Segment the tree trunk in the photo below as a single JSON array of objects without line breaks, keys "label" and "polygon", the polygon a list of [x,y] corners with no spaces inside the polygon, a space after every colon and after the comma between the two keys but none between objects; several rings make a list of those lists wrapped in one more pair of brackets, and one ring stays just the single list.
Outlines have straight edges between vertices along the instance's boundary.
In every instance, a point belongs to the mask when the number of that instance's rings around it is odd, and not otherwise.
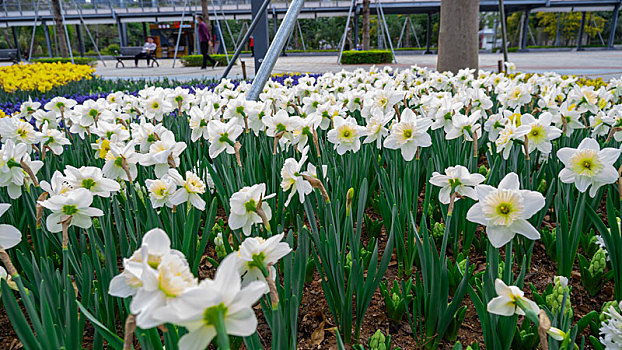
[{"label": "tree trunk", "polygon": [[362,42],[363,50],[370,50],[370,0],[363,0],[363,6],[362,21],[363,31]]},{"label": "tree trunk", "polygon": [[478,69],[478,56],[479,0],[443,0],[441,3],[437,69],[440,71],[451,71],[455,73],[461,69],[465,68]]},{"label": "tree trunk", "polygon": [[61,13],[61,7],[60,0],[51,0],[54,19],[55,19],[55,29],[56,35],[58,39],[60,55],[62,57],[69,57],[69,49],[68,49],[64,25],[63,20]]},{"label": "tree trunk", "polygon": [[208,30],[211,36],[212,30],[212,26],[209,17],[209,13],[208,6],[209,0],[201,0],[202,14],[205,22],[207,26]]}]

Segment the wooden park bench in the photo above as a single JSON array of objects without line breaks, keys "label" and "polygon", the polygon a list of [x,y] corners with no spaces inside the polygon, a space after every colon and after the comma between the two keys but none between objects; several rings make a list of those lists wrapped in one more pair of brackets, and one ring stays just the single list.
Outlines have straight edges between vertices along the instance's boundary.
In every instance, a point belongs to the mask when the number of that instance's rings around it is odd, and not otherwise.
[{"label": "wooden park bench", "polygon": [[0,61],[3,61],[12,62],[15,64],[19,63],[19,61],[17,57],[17,49],[0,49]]},{"label": "wooden park bench", "polygon": [[[125,67],[123,60],[134,60],[136,55],[142,52],[142,47],[120,47],[120,49],[115,57],[116,61],[117,59],[116,67],[117,69],[120,63],[122,67]],[[159,64],[154,54],[152,54],[148,57],[151,61],[150,67],[153,67],[155,63],[159,68]]]}]

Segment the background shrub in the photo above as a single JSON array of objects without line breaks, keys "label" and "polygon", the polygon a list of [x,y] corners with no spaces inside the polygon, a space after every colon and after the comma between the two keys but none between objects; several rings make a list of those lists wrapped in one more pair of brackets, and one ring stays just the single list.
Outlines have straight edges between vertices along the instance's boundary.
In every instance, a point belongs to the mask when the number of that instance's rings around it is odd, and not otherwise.
[{"label": "background shrub", "polygon": [[392,53],[387,50],[373,50],[363,51],[352,50],[348,51],[344,51],[342,54],[341,61],[342,64],[374,64],[391,63],[393,59]]},{"label": "background shrub", "polygon": [[[70,63],[72,59],[68,58],[65,58],[56,57],[52,58],[39,58],[31,60],[34,62],[45,63]],[[74,57],[74,63],[77,64],[81,64],[95,66],[96,64],[97,58],[91,57]]]},{"label": "background shrub", "polygon": [[120,46],[117,44],[111,44],[109,45],[101,51],[103,53],[101,54],[110,55],[118,55],[118,54],[120,50]]},{"label": "background shrub", "polygon": [[[183,65],[187,67],[198,67],[202,65],[202,55],[187,55],[180,58]],[[220,66],[225,66],[228,64],[226,56],[221,54],[214,54],[210,55],[214,60],[218,61]]]}]

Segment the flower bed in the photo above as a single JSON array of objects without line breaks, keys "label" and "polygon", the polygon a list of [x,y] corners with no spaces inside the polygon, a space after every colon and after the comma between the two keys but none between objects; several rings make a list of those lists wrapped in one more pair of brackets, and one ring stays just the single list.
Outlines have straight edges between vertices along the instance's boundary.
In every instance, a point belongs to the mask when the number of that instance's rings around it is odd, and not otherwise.
[{"label": "flower bed", "polygon": [[533,348],[545,343],[551,349],[589,346],[616,348],[622,336],[618,302],[622,299],[622,239],[620,235],[619,155],[622,138],[622,80],[614,80],[597,89],[554,74],[509,76],[464,70],[455,76],[417,67],[399,71],[371,69],[316,76],[274,77],[256,102],[244,99],[249,83],[225,81],[210,87],[177,88],[148,87],[135,93],[111,92],[103,98],[78,100],[58,96],[44,102],[26,101],[11,116],[0,118],[0,204],[0,237],[0,257],[9,276],[1,281],[2,303],[16,335],[25,348],[122,348],[125,341],[145,348],[204,349],[211,343],[224,350],[244,343],[247,349],[340,348],[460,348],[463,344],[490,349]]},{"label": "flower bed", "polygon": [[22,64],[0,67],[0,85],[5,92],[25,91],[36,90],[40,92],[45,92],[55,87],[64,85],[71,82],[91,79],[95,69],[88,65],[76,65],[69,63],[35,63],[33,64]]}]

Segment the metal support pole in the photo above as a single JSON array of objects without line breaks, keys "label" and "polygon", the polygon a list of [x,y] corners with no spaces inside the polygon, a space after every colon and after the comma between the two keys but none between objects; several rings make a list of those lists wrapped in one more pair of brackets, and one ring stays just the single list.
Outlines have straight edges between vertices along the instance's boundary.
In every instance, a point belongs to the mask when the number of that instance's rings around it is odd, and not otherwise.
[{"label": "metal support pole", "polygon": [[350,23],[350,19],[352,14],[352,12],[357,0],[352,0],[349,10],[343,35],[340,41],[339,48],[340,48],[337,63],[341,65],[341,59],[344,47],[345,47],[345,42]]},{"label": "metal support pole", "polygon": [[[60,10],[62,18],[63,24],[65,30],[65,34],[69,53],[72,64],[75,64],[70,40],[66,21],[64,13],[63,3],[61,1],[60,6]],[[63,40],[60,37],[59,40]]]},{"label": "metal support pole", "polygon": [[527,50],[527,38],[529,27],[529,25],[530,9],[528,8],[524,10],[522,28],[521,34],[520,51],[522,51],[526,52]]},{"label": "metal support pole", "polygon": [[500,18],[502,33],[502,45],[503,59],[504,67],[506,62],[508,62],[507,42],[507,38],[506,21],[505,10],[503,2],[503,0],[499,0],[499,8]]},{"label": "metal support pole", "polygon": [[148,33],[147,29],[146,22],[142,22],[142,27],[144,40],[146,41],[147,37],[148,37]]},{"label": "metal support pole", "polygon": [[49,56],[51,58],[53,57],[53,53],[52,48],[50,35],[49,28],[45,20],[42,23],[44,30],[45,38]]},{"label": "metal support pole", "polygon": [[76,24],[76,29],[78,41],[78,44],[81,57],[84,57],[85,55],[85,47],[83,39],[83,35],[80,26],[80,24]]},{"label": "metal support pole", "polygon": [[[258,18],[256,26],[251,32],[253,36],[255,69],[255,73],[258,73],[259,69],[263,62],[268,50],[269,43],[268,18],[266,8],[263,8],[262,0],[251,0],[251,10],[253,19]],[[243,41],[245,44],[246,40]]]},{"label": "metal support pole", "polygon": [[585,21],[586,16],[586,12],[582,12],[582,15],[580,25],[579,33],[578,38],[576,51],[581,51],[585,50],[582,48],[582,43],[584,31]]},{"label": "metal support pole", "polygon": [[404,33],[407,27],[408,23],[408,18],[407,16],[403,24],[400,34],[397,44],[397,47],[398,49],[401,48],[401,45]]},{"label": "metal support pole", "polygon": [[614,47],[614,42],[617,25],[620,7],[620,3],[618,3],[615,7],[612,16],[611,26],[610,33],[608,40],[608,44],[607,47],[611,49],[615,48]]},{"label": "metal support pole", "polygon": [[179,44],[181,37],[183,26],[183,22],[184,22],[187,4],[187,0],[184,0],[184,4],[182,12],[182,16],[179,29],[177,38],[176,43],[172,68],[175,68],[176,59],[177,57]]},{"label": "metal support pole", "polygon": [[433,14],[429,13],[427,15],[427,19],[426,38],[426,52],[425,50],[424,54],[430,54],[433,52],[430,50],[431,44],[431,29],[432,31],[431,20],[432,15]]},{"label": "metal support pole", "polygon": [[117,27],[118,27],[119,41],[121,47],[127,46],[124,41],[124,38],[122,30],[122,25],[119,17],[115,15],[116,19]]},{"label": "metal support pole", "polygon": [[130,46],[129,39],[127,24],[128,23],[122,22],[122,26],[123,32],[124,40],[127,46]]},{"label": "metal support pole", "polygon": [[[233,35],[227,19],[225,13],[222,8],[222,0],[220,3],[220,11],[226,28],[234,46],[235,47],[236,46],[235,39]],[[224,34],[223,36],[223,42],[224,40]]]},{"label": "metal support pole", "polygon": [[393,63],[397,63],[397,61],[389,31],[388,27],[382,6],[380,0],[377,0],[378,10],[379,8],[380,12],[388,43],[390,49],[393,56]]},{"label": "metal support pole", "polygon": [[561,42],[561,27],[562,23],[561,19],[562,13],[558,13],[556,31],[555,46],[560,46]]},{"label": "metal support pole", "polygon": [[278,25],[278,21],[276,11],[274,5],[274,3],[271,7],[272,13],[273,22],[274,30],[274,35],[276,36],[277,29]]},{"label": "metal support pole", "polygon": [[296,22],[296,20],[302,9],[305,0],[293,0],[278,30],[276,35],[267,52],[263,63],[260,67],[250,88],[246,97],[250,101],[257,101],[275,65],[281,51],[292,31]]},{"label": "metal support pole", "polygon": [[[35,13],[35,17],[33,25],[33,29],[29,48],[28,58],[26,58],[30,61],[31,60],[34,43],[36,29],[37,27],[38,15],[38,11],[40,3],[40,0],[37,0],[36,6],[34,8]],[[33,1],[33,6],[34,4],[34,0]]]},{"label": "metal support pole", "polygon": [[[601,42],[601,45],[604,46],[605,46],[604,40],[602,36],[600,31],[597,33]],[[591,16],[592,22],[595,28],[597,27],[597,24],[594,18],[592,17],[594,16]]]},{"label": "metal support pole", "polygon": [[11,26],[13,38],[15,47],[17,50],[17,60],[20,61],[21,61],[21,51],[19,45],[18,37],[15,26],[13,26],[12,28]]},{"label": "metal support pole", "polygon": [[353,31],[353,39],[354,37],[353,43],[354,49],[357,49],[359,41],[359,17],[357,13],[356,12],[356,8],[355,11],[353,19],[354,26]]},{"label": "metal support pole", "polygon": [[228,64],[229,62],[229,56],[227,50],[225,41],[224,37],[220,23],[219,18],[218,20],[218,15],[215,8],[214,9],[214,16],[218,30],[218,38],[219,36]]},{"label": "metal support pole", "polygon": [[[235,62],[239,56],[242,50],[244,45],[249,39],[255,28],[259,22],[259,21],[263,19],[258,16],[252,18],[253,19],[247,31],[242,39],[239,43],[231,61],[226,68],[222,75],[221,80],[226,78],[232,67]],[[256,13],[264,13],[271,0],[265,0],[261,6]],[[257,55],[257,51],[255,51],[255,58]]]},{"label": "metal support pole", "polygon": [[409,23],[417,44],[417,47],[421,47],[416,31],[413,23],[412,20],[411,21],[409,17]]},{"label": "metal support pole", "polygon": [[240,43],[243,36],[248,30],[248,26],[245,20],[244,19],[242,26],[238,35],[237,39],[234,40],[234,47],[236,47],[237,48]]},{"label": "metal support pole", "polygon": [[[301,29],[299,21],[297,19],[296,24],[297,22],[297,26],[299,33],[301,42],[303,50],[304,51],[306,52],[306,47],[304,39],[302,30]],[[355,37],[355,41],[356,43],[357,36],[356,34]],[[355,23],[356,25],[356,22]],[[357,32],[358,34],[358,31]]]},{"label": "metal support pole", "polygon": [[195,54],[199,54],[200,43],[199,40],[198,23],[196,19],[198,13],[194,13],[193,17],[194,29],[194,52]]},{"label": "metal support pole", "polygon": [[106,67],[106,64],[97,46],[97,44],[93,38],[90,31],[87,26],[85,22],[82,14],[82,10],[76,2],[76,0],[72,0],[78,11],[78,14],[80,18],[80,23],[83,25],[86,32],[89,37],[90,40],[93,45],[96,52],[104,67]]}]

